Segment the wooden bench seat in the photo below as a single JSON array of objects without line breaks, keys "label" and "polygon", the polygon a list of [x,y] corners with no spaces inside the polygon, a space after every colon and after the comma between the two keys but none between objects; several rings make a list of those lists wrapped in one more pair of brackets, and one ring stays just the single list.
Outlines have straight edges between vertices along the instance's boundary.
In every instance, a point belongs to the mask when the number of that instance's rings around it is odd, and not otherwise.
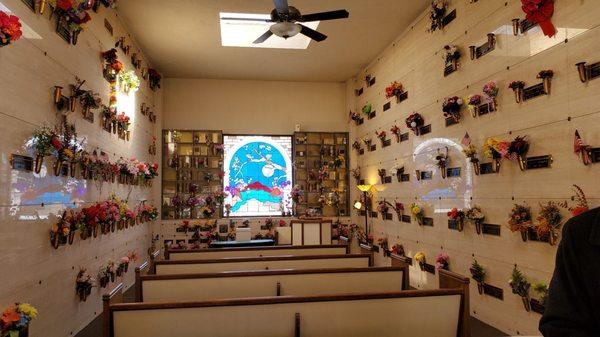
[{"label": "wooden bench seat", "polygon": [[262,257],[271,256],[294,255],[298,256],[305,255],[323,255],[344,254],[348,253],[347,245],[317,245],[295,246],[285,245],[287,246],[272,246],[233,248],[217,248],[195,249],[184,250],[168,248],[165,249],[165,260],[182,260],[205,259],[231,258],[234,257]]},{"label": "wooden bench seat", "polygon": [[167,260],[155,262],[155,272],[157,275],[172,274],[181,274],[210,273],[232,271],[266,270],[283,269],[311,269],[334,268],[354,268],[369,267],[370,255],[366,254],[335,254],[333,255],[286,256],[258,257],[231,258],[198,260]]},{"label": "wooden bench seat", "polygon": [[408,272],[408,268],[394,267],[376,267],[372,268],[355,268],[253,271],[200,274],[166,275],[154,275],[136,276],[136,302],[158,302],[201,301],[232,298],[241,298],[290,295],[299,296],[307,296],[331,294],[389,292],[395,292],[407,289],[408,284],[404,284],[404,274]]}]

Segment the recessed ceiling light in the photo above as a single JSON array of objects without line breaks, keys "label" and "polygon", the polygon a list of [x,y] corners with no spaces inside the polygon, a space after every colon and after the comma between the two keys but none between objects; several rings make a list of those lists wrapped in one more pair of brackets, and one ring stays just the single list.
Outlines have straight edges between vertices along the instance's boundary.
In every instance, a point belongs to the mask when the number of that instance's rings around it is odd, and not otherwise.
[{"label": "recessed ceiling light", "polygon": [[[228,13],[220,13],[221,40],[222,46],[229,47],[275,48],[280,49],[306,49],[311,41],[309,37],[299,34],[286,39],[277,37],[273,37],[260,44],[253,43],[256,39],[270,29],[274,22],[266,22],[272,18],[267,14]],[[302,23],[308,27],[317,30],[320,21]]]}]

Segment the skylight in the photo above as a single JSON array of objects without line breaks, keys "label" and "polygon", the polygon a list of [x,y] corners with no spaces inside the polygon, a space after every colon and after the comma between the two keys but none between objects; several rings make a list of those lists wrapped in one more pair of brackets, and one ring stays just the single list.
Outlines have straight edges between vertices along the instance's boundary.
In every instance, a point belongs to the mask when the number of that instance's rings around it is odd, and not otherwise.
[{"label": "skylight", "polygon": [[[253,44],[253,41],[266,32],[273,23],[269,22],[249,20],[227,20],[227,18],[239,19],[240,18],[247,18],[259,20],[269,20],[271,15],[265,14],[227,13],[220,13],[221,39],[222,46],[229,47],[243,47],[266,48],[291,49],[307,49],[311,39],[301,34],[292,37],[287,40],[273,35],[263,43],[259,44]],[[303,23],[303,25],[316,30],[320,21]]]}]

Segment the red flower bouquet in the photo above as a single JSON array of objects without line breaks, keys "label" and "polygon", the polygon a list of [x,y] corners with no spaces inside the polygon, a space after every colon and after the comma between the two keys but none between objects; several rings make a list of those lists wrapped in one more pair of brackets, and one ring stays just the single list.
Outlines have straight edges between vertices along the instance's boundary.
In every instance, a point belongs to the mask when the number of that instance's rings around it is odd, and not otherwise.
[{"label": "red flower bouquet", "polygon": [[13,15],[7,15],[4,11],[0,11],[0,47],[5,46],[17,40],[22,36],[21,25],[18,17]]},{"label": "red flower bouquet", "polygon": [[406,126],[412,130],[416,135],[419,135],[419,128],[423,126],[424,124],[424,118],[418,113],[413,113],[405,120]]},{"label": "red flower bouquet", "polygon": [[522,10],[526,15],[526,20],[539,24],[545,36],[551,37],[556,34],[556,29],[551,21],[554,11],[554,0],[521,0],[522,4]]}]

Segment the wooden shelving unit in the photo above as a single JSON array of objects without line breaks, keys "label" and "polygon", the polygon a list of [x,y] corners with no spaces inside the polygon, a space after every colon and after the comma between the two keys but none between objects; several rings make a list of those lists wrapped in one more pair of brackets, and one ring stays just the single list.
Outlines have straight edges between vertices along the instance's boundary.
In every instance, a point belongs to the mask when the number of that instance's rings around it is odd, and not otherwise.
[{"label": "wooden shelving unit", "polygon": [[[222,149],[223,139],[222,131],[212,130],[163,130],[163,161],[162,184],[162,220],[178,219],[202,218],[202,215],[197,215],[185,203],[191,194],[190,187],[194,184],[198,186],[197,196],[206,196],[222,190],[223,153]],[[179,210],[171,204],[174,196],[180,197],[184,204]],[[212,217],[220,217],[223,211],[219,210]]]},{"label": "wooden shelving unit", "polygon": [[[324,216],[349,216],[349,170],[348,166],[349,156],[348,133],[338,132],[295,132],[293,140],[294,181],[296,185],[300,185],[305,195],[304,202],[296,205],[296,214],[303,214],[309,209],[314,209]],[[317,180],[311,179],[309,173],[313,170],[317,171],[334,160],[340,155],[345,159],[342,166],[334,170],[329,170],[329,176],[321,183]],[[329,206],[323,206],[319,201],[319,197],[323,194],[327,194],[335,190],[339,192],[340,200],[339,209]]]}]

